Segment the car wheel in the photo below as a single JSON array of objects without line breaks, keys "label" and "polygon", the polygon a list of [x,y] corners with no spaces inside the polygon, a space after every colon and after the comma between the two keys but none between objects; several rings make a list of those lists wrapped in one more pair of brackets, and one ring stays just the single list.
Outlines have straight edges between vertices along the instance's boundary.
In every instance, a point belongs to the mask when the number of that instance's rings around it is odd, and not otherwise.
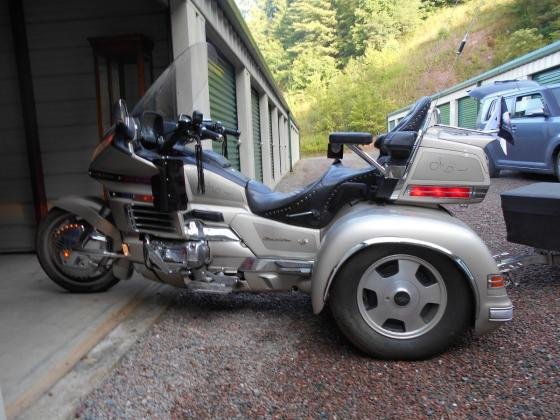
[{"label": "car wheel", "polygon": [[355,346],[372,356],[385,359],[410,360],[426,359],[444,351],[468,329],[472,318],[473,306],[470,288],[466,280],[454,263],[444,256],[423,248],[398,245],[380,246],[364,250],[347,261],[338,273],[330,291],[330,306],[335,319],[341,330]]},{"label": "car wheel", "polygon": [[[88,222],[68,212],[55,208],[50,211],[40,224],[37,232],[36,249],[38,259],[42,267],[51,280],[66,290],[76,293],[90,293],[106,291],[120,280],[113,275],[112,268],[113,260],[103,255],[103,252],[111,252],[111,240],[94,229]],[[79,250],[91,251],[90,255]]]}]

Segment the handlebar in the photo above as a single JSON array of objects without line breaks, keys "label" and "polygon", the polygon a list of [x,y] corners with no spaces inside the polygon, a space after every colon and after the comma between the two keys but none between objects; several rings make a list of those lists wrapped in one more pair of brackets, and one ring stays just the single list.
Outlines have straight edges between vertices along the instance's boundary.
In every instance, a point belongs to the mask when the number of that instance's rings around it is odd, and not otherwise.
[{"label": "handlebar", "polygon": [[223,143],[226,136],[230,135],[238,138],[241,134],[239,130],[235,130],[224,127],[220,121],[203,120],[201,113],[195,111],[192,116],[180,115],[174,132],[161,145],[161,151],[164,155],[170,153],[174,145],[181,142],[187,142],[196,141],[199,145],[201,140],[207,139]]},{"label": "handlebar", "polygon": [[241,134],[239,130],[235,130],[224,127],[222,123],[218,121],[206,120],[203,123],[204,127],[205,127],[210,130],[223,135],[230,135],[235,137],[238,138]]},{"label": "handlebar", "polygon": [[225,140],[224,139],[223,135],[217,132],[211,130],[204,126],[203,125],[200,129],[200,135],[201,139],[209,139],[215,141],[223,142]]}]

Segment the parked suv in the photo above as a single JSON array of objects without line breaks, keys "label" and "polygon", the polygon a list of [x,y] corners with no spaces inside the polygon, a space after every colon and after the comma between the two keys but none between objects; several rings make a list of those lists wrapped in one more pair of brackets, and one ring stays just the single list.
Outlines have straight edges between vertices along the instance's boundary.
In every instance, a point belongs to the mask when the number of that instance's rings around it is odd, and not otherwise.
[{"label": "parked suv", "polygon": [[486,147],[489,163],[491,177],[498,177],[501,170],[512,170],[548,174],[553,174],[560,179],[560,84],[543,86],[531,81],[507,81],[479,87],[470,92],[471,96],[480,99],[477,128],[483,129],[493,112],[501,97],[504,97],[510,114],[514,140],[513,144],[507,144],[507,155],[503,150],[498,141],[493,142]]}]

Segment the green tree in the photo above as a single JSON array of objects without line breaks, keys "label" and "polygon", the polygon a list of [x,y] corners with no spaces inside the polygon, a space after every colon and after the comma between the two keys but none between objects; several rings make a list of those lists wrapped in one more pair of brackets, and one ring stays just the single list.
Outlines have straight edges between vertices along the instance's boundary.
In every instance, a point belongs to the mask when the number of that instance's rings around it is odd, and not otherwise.
[{"label": "green tree", "polygon": [[289,89],[302,90],[314,77],[324,80],[335,70],[336,44],[336,14],[329,0],[294,0],[289,3],[276,32],[288,55],[292,75],[288,84]]},{"label": "green tree", "polygon": [[275,78],[285,90],[288,86],[290,71],[289,59],[286,51],[277,35],[278,27],[282,19],[286,6],[285,0],[257,0],[257,6],[252,9],[248,17],[248,23],[251,29],[251,32]]},{"label": "green tree", "polygon": [[346,65],[349,59],[356,56],[356,51],[354,43],[352,39],[352,31],[356,22],[356,10],[358,6],[359,0],[333,0],[333,4],[336,14],[336,22],[337,42],[336,46],[337,50],[337,55],[339,62],[339,67]]},{"label": "green tree", "polygon": [[388,42],[397,38],[413,30],[419,20],[420,0],[358,0],[355,12],[355,24],[351,31],[355,52],[359,56],[363,54],[368,46],[380,51]]}]

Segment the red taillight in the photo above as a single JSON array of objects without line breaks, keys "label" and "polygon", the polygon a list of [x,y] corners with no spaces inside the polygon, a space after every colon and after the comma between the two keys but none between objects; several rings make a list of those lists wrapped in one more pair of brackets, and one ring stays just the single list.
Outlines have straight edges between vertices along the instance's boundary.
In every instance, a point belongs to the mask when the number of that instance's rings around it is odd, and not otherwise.
[{"label": "red taillight", "polygon": [[411,186],[409,190],[409,195],[412,197],[422,197],[445,198],[452,198],[467,199],[471,197],[472,191],[472,187],[458,187],[436,186]]},{"label": "red taillight", "polygon": [[154,197],[151,195],[134,195],[133,199],[136,201],[138,201],[148,203],[153,203],[154,201]]}]

